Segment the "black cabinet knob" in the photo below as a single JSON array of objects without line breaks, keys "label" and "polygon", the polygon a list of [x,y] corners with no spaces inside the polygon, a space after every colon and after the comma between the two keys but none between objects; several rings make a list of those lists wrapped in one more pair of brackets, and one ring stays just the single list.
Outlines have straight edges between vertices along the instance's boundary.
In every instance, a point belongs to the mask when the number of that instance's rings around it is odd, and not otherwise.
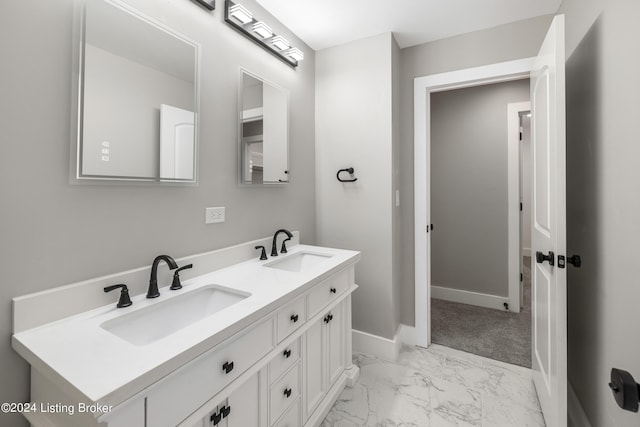
[{"label": "black cabinet knob", "polygon": [[222,367],[223,371],[227,374],[229,374],[234,368],[234,363],[232,362],[225,362]]},{"label": "black cabinet knob", "polygon": [[292,393],[292,389],[290,388],[285,388],[284,392],[284,396],[285,394],[286,398],[289,398],[290,397]]},{"label": "black cabinet knob", "polygon": [[289,358],[290,357],[292,353],[290,349],[285,349],[287,350],[284,350],[283,354],[285,358]]},{"label": "black cabinet knob", "polygon": [[332,287],[331,289],[330,287],[330,293],[336,294],[335,293],[337,292],[336,288]]},{"label": "black cabinet knob", "polygon": [[293,323],[296,323],[298,321],[299,317],[297,314],[292,314],[290,318]]},{"label": "black cabinet knob", "polygon": [[329,323],[333,319],[333,315],[330,313],[325,316],[324,321],[325,323]]},{"label": "black cabinet knob", "polygon": [[546,255],[542,252],[537,250],[536,255],[536,262],[538,263],[542,263],[546,260],[548,262],[550,266],[554,266],[555,262],[555,255],[553,251],[549,251],[548,255]]}]

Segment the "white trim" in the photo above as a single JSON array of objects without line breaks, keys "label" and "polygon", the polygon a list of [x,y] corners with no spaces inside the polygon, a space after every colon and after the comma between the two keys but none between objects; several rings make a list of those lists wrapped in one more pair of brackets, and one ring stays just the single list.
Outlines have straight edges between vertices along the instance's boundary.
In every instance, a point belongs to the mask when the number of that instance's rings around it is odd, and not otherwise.
[{"label": "white trim", "polygon": [[520,202],[521,198],[520,191],[520,134],[521,130],[519,113],[531,110],[531,102],[507,103],[507,159],[508,225],[508,255],[507,259],[508,267],[508,296],[510,311],[520,313],[520,285],[521,263],[520,257],[521,247],[521,240],[520,223],[521,219]]},{"label": "white trim", "polygon": [[412,326],[401,324],[398,331],[398,338],[401,344],[412,345],[417,345],[416,334],[416,327]]},{"label": "white trim", "polygon": [[354,352],[362,353],[368,355],[375,356],[390,361],[395,361],[398,357],[402,343],[402,341],[399,337],[399,332],[400,328],[398,328],[393,340],[353,329],[352,332],[352,343]]},{"label": "white trim", "polygon": [[430,219],[430,198],[428,166],[430,162],[430,93],[452,88],[475,86],[495,82],[527,78],[533,68],[533,57],[518,60],[416,78],[414,80],[414,191],[415,213],[414,217],[415,251],[415,325],[413,333],[407,333],[402,337],[414,339],[410,344],[426,347],[431,343],[430,330],[429,306],[430,300],[430,235],[425,231]]},{"label": "white trim", "polygon": [[[431,298],[454,302],[472,305],[505,311],[504,303],[508,303],[510,308],[512,306],[508,297],[486,294],[463,290],[439,286],[431,285]],[[515,303],[517,307],[519,304]]]},{"label": "white trim", "polygon": [[568,407],[568,422],[569,427],[591,427],[589,420],[570,382],[567,382],[568,387],[567,391]]},{"label": "white trim", "polygon": [[529,256],[530,258],[531,254],[531,248],[522,248],[522,255],[525,256]]}]

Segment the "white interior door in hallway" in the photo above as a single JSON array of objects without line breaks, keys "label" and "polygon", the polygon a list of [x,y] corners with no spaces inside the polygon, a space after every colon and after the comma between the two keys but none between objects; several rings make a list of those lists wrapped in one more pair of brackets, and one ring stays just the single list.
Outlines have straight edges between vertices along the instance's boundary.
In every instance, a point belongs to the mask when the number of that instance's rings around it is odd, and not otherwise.
[{"label": "white interior door in hallway", "polygon": [[534,382],[546,422],[548,427],[565,427],[567,423],[567,361],[566,240],[566,189],[565,88],[564,17],[556,15],[535,61],[531,76],[533,178],[532,231],[532,250],[535,254],[532,272],[532,365]]}]

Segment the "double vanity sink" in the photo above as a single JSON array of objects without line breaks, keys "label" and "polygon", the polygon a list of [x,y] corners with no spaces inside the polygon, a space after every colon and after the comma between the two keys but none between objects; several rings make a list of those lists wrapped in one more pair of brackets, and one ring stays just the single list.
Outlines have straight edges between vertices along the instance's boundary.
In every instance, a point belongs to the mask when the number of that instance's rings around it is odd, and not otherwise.
[{"label": "double vanity sink", "polygon": [[[270,419],[269,425],[317,425],[346,383],[346,374],[351,368],[350,295],[355,288],[353,269],[360,256],[359,252],[294,244],[287,253],[261,261],[256,257],[199,275],[185,279],[181,290],[171,290],[160,281],[160,296],[151,300],[140,294],[132,297],[132,306],[117,309],[112,293],[108,297],[112,303],[23,330],[17,330],[12,339],[13,348],[32,366],[32,400],[95,404],[110,408],[106,413],[95,411],[80,419],[78,414],[61,421],[45,413],[24,414],[33,425],[77,425],[140,426],[170,425],[199,426],[218,425],[205,420],[227,413],[219,401],[229,406],[236,388],[257,387],[264,393],[283,382],[293,383],[284,388],[285,402],[277,403],[283,392],[277,389],[269,400],[273,404],[257,406],[258,416]],[[227,254],[221,251],[186,258],[197,267],[201,263],[220,264]],[[196,384],[210,369],[196,367],[207,363],[215,367],[215,375],[224,375],[214,388]],[[101,293],[104,277],[70,286]],[[160,414],[169,403],[162,400],[163,395],[183,397],[171,401],[172,415]],[[331,377],[313,378],[332,364],[336,366]],[[14,301],[14,309],[21,311],[30,304]],[[335,315],[342,320],[331,328],[326,328]],[[292,361],[288,366],[278,361],[283,354]],[[308,397],[303,390],[323,390]],[[326,360],[314,360],[323,352],[328,354]],[[194,378],[187,384],[180,383],[180,378]],[[22,298],[43,298],[36,294]],[[235,246],[228,253],[240,252]],[[59,292],[70,292],[67,286]],[[117,274],[111,280],[121,280]]]}]

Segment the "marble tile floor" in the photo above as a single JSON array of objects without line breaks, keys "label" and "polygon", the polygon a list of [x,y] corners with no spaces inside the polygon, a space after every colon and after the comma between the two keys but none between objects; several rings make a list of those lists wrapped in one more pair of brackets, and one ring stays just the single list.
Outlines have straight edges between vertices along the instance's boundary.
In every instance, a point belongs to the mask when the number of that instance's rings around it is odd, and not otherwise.
[{"label": "marble tile floor", "polygon": [[361,354],[354,354],[354,363],[360,367],[360,377],[353,388],[346,387],[336,403],[320,427],[348,427],[359,426],[394,427],[442,427],[459,426],[498,427],[544,427],[545,425],[534,388],[530,369],[490,359],[434,344],[427,349],[410,347],[404,347],[397,361],[391,362]]}]

